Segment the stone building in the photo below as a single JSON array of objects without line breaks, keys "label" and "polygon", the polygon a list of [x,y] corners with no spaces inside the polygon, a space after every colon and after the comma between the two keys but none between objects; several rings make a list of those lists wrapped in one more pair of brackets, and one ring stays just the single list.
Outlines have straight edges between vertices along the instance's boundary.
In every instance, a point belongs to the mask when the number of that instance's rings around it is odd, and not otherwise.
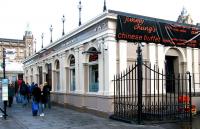
[{"label": "stone building", "polygon": [[[171,40],[173,39],[165,40],[161,40],[166,43],[160,43],[161,38],[152,35],[151,37],[142,35],[139,35],[139,31],[147,31],[144,33],[155,33],[158,29],[153,25],[157,25],[154,21],[159,22],[160,26],[165,25],[167,32],[180,30],[185,31],[184,29],[171,27],[170,25],[178,24],[178,26],[184,26],[187,30],[187,25],[183,25],[176,22],[158,19],[109,10],[80,26],[73,31],[68,33],[56,41],[50,44],[40,51],[24,60],[24,78],[29,82],[33,81],[40,84],[44,83],[46,80],[52,87],[52,101],[63,105],[100,112],[103,112],[107,114],[113,112],[113,102],[114,88],[113,83],[114,75],[123,71],[136,62],[137,56],[136,51],[137,47],[136,43],[142,41],[144,46],[143,48],[143,58],[145,62],[149,62],[158,66],[164,70],[166,66],[166,62],[171,62],[170,70],[176,73],[184,73],[188,71],[199,73],[199,49],[198,42],[185,41],[183,43],[175,44]],[[126,16],[127,20],[120,23],[126,24],[124,23],[133,24],[138,23],[135,29],[137,29],[138,35],[130,35],[126,33],[122,33],[117,35],[116,30],[119,29],[119,24],[116,22],[120,22],[118,15]],[[199,76],[198,74],[196,81],[198,84],[199,80]],[[197,85],[196,91],[200,91],[200,89]],[[128,41],[127,38],[129,38],[135,41]],[[147,27],[141,27],[138,25],[144,25]],[[128,29],[134,29],[129,26]],[[147,25],[152,25],[152,27]],[[194,25],[194,30],[196,30]]]},{"label": "stone building", "polygon": [[5,71],[6,78],[7,78],[11,81],[9,82],[13,82],[19,78],[23,78],[23,72],[24,74],[22,61],[29,56],[33,55],[34,51],[33,50],[33,36],[31,31],[30,30],[26,30],[28,31],[25,31],[25,35],[24,35],[22,40],[20,39],[14,39],[0,38],[0,60],[1,64],[0,71],[0,77],[3,78],[3,70],[2,66],[3,60],[3,48],[5,48],[6,54],[5,65],[6,63],[5,69],[6,73]]}]

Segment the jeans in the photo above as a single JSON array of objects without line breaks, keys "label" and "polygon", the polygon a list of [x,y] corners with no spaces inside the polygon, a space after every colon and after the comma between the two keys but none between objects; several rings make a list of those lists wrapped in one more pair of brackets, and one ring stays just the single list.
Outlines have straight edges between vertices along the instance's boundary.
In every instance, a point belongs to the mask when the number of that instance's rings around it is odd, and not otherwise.
[{"label": "jeans", "polygon": [[48,95],[47,98],[47,103],[45,103],[45,109],[48,105],[49,110],[51,108],[51,104],[50,95]]},{"label": "jeans", "polygon": [[39,105],[39,111],[40,115],[42,113],[44,113],[44,104],[40,102]]}]

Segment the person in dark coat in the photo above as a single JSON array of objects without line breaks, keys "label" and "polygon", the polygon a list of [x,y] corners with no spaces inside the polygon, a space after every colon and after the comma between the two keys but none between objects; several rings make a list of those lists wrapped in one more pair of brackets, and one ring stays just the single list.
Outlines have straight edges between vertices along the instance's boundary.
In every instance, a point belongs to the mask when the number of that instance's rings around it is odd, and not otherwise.
[{"label": "person in dark coat", "polygon": [[22,81],[22,84],[20,88],[20,95],[21,93],[23,107],[25,107],[27,105],[28,99],[27,101],[28,93],[28,88],[24,81]]},{"label": "person in dark coat", "polygon": [[39,88],[37,83],[36,83],[33,89],[32,93],[33,97],[33,101],[34,101],[38,103],[40,102],[41,94],[41,89]]},{"label": "person in dark coat", "polygon": [[50,107],[51,109],[51,105],[50,94],[51,88],[46,81],[44,84],[43,91],[45,99],[46,100],[44,106],[45,104],[45,108],[47,104],[49,109]]},{"label": "person in dark coat", "polygon": [[8,99],[9,105],[8,105],[10,108],[13,102],[13,98],[15,94],[15,88],[14,84],[9,84],[8,89]]}]

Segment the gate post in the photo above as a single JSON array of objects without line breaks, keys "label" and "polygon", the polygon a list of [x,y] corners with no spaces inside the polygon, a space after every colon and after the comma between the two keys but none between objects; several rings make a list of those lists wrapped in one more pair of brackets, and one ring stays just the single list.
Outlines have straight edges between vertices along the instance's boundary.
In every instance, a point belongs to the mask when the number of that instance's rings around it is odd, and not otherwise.
[{"label": "gate post", "polygon": [[189,109],[190,113],[190,122],[192,122],[192,101],[191,88],[191,76],[190,72],[187,72],[187,73],[189,76],[189,103],[190,111]]},{"label": "gate post", "polygon": [[138,43],[137,52],[136,50],[137,54],[137,62],[138,70],[137,68],[138,83],[138,106],[137,104],[138,108],[138,124],[141,124],[142,118],[142,65],[143,61],[142,58],[142,54],[141,43]]}]

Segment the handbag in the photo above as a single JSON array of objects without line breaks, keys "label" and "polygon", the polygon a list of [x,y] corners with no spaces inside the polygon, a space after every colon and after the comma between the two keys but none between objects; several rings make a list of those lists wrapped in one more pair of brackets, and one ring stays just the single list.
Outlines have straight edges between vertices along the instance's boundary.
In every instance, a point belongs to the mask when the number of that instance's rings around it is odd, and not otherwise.
[{"label": "handbag", "polygon": [[20,94],[19,92],[16,96],[16,102],[18,103],[22,103],[22,99]]}]

